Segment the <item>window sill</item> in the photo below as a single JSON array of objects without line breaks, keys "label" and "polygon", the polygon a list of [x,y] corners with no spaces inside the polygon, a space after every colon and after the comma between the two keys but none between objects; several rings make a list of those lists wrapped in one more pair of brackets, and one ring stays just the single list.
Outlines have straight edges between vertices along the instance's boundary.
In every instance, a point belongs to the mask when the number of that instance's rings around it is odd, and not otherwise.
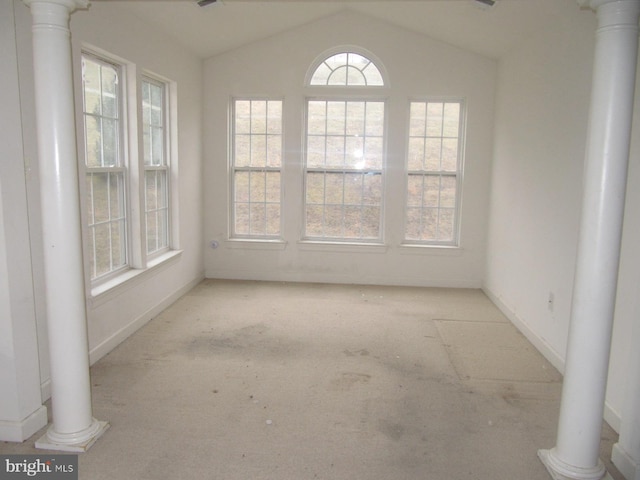
[{"label": "window sill", "polygon": [[363,243],[329,242],[307,240],[298,242],[299,248],[304,251],[320,251],[333,252],[356,253],[386,253],[388,246],[380,243]]},{"label": "window sill", "polygon": [[130,269],[111,279],[92,288],[88,302],[90,307],[95,308],[113,299],[134,285],[138,284],[152,276],[179,259],[182,254],[182,250],[172,250],[154,258],[148,262],[147,268],[143,269]]},{"label": "window sill", "polygon": [[250,239],[234,238],[225,241],[225,246],[232,249],[244,249],[267,250],[285,250],[287,246],[287,242],[280,240],[251,239]]},{"label": "window sill", "polygon": [[400,254],[415,255],[423,255],[446,256],[462,256],[464,253],[464,249],[458,246],[442,245],[416,244],[410,244],[406,243],[400,245],[399,250]]}]

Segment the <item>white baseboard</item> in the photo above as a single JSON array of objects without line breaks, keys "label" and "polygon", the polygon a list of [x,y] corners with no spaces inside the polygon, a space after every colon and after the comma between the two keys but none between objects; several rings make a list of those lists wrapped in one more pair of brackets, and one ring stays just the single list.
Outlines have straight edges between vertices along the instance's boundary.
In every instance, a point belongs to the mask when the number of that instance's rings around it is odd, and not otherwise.
[{"label": "white baseboard", "polygon": [[634,480],[640,477],[640,465],[623,449],[619,443],[614,443],[612,450],[612,462],[627,480]]},{"label": "white baseboard", "polygon": [[[562,375],[564,373],[565,365],[565,359],[557,352],[542,338],[537,335],[527,322],[518,316],[509,306],[504,303],[500,297],[496,295],[485,286],[481,289],[489,298],[514,325],[532,344]],[[605,401],[604,419],[618,434],[620,430],[621,418],[620,414],[616,411]]]},{"label": "white baseboard", "polygon": [[91,366],[106,355],[117,346],[156,316],[201,282],[204,277],[199,277],[187,284],[164,299],[153,307],[105,340],[90,350],[89,354]]},{"label": "white baseboard", "polygon": [[419,287],[452,288],[480,289],[481,285],[478,281],[463,279],[451,279],[444,282],[440,279],[426,280],[422,277],[411,277],[407,276],[399,277],[380,276],[353,274],[344,274],[308,272],[301,273],[272,271],[268,272],[227,270],[206,271],[206,278],[224,280],[243,280],[289,282],[317,283],[362,285],[400,286]]},{"label": "white baseboard", "polygon": [[34,412],[24,419],[18,422],[0,421],[0,441],[15,442],[21,443],[29,438],[48,423],[47,410],[46,406],[41,406],[34,411]]}]

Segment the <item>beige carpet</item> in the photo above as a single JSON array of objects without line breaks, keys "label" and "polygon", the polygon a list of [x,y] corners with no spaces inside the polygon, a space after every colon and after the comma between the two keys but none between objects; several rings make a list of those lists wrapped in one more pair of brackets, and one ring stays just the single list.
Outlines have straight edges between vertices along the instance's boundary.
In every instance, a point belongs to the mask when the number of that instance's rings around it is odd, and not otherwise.
[{"label": "beige carpet", "polygon": [[[209,280],[202,283],[92,367],[94,417],[111,422],[111,428],[79,461],[80,479],[185,479],[256,480],[260,479],[437,480],[549,480],[548,474],[536,455],[538,449],[554,446],[561,377],[479,290],[467,290],[218,281]],[[33,442],[41,433],[21,445],[0,443],[1,453],[35,453]],[[602,458],[607,462],[615,435],[606,425],[603,431]]]}]

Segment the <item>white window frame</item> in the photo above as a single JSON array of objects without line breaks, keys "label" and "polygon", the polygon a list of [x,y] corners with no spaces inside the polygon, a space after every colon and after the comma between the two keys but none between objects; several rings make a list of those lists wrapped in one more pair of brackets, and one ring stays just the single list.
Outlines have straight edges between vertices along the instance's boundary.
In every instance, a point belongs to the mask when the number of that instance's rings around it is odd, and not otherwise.
[{"label": "white window frame", "polygon": [[[147,259],[152,259],[165,253],[171,249],[172,213],[171,142],[170,90],[170,83],[150,73],[144,72],[141,81],[141,89],[146,82],[160,88],[162,92],[162,163],[158,165],[147,165],[145,157],[144,126],[143,124],[142,158],[143,175],[141,179],[143,184],[144,212],[144,220],[145,250]],[[163,173],[165,178],[164,186],[165,206],[149,209],[147,190],[147,176],[149,172]],[[167,241],[160,246],[156,240],[156,248],[149,250],[149,215],[153,212],[157,213],[164,211],[165,222],[163,235]],[[140,121],[144,124],[144,115],[140,115]],[[144,94],[141,94],[141,103],[143,102]]]},{"label": "white window frame", "polygon": [[[81,200],[80,208],[83,218],[82,230],[85,247],[85,283],[91,305],[96,306],[112,298],[132,282],[146,279],[146,274],[180,257],[182,252],[179,245],[178,214],[179,210],[177,128],[177,83],[151,72],[144,71],[135,64],[94,46],[83,44],[78,51],[77,62],[81,67],[85,56],[120,68],[120,83],[122,94],[120,110],[122,123],[121,134],[121,149],[126,167],[125,182],[127,222],[127,263],[117,270],[94,279],[91,278],[89,253],[92,245],[88,223],[88,214],[86,182],[80,182]],[[164,86],[165,119],[164,152],[167,157],[167,203],[169,208],[167,232],[169,236],[167,247],[147,254],[145,200],[144,129],[142,117],[142,82],[148,78]],[[78,152],[85,152],[84,116],[83,87],[76,91],[78,109]],[[80,178],[86,178],[87,172],[84,154],[78,161]],[[79,84],[83,85],[80,72]]]},{"label": "white window frame", "polygon": [[[390,82],[385,68],[381,61],[370,51],[354,45],[340,45],[325,51],[314,60],[307,72],[305,79],[306,91],[307,95],[304,102],[303,149],[303,185],[301,237],[303,242],[327,244],[354,245],[383,245],[385,234],[385,201],[387,175],[387,146],[389,134],[388,124],[389,112],[387,98]],[[382,164],[379,169],[371,169],[381,175],[381,186],[378,236],[374,238],[366,238],[323,236],[311,235],[307,234],[307,194],[308,152],[308,109],[310,101],[344,101],[381,102],[384,106],[384,117],[382,121]],[[328,75],[326,84],[319,84],[313,80],[317,70],[325,65],[326,62],[338,54],[356,54],[368,60],[375,69],[375,73],[382,81],[369,86],[365,80],[365,85],[359,84],[351,84],[346,76],[344,85],[333,84]],[[328,171],[325,169],[311,168],[311,171]],[[335,171],[350,172],[349,168]],[[347,60],[345,67],[350,67]],[[361,172],[361,169],[353,172]]]},{"label": "white window frame", "polygon": [[[464,98],[458,97],[421,97],[410,99],[407,106],[406,139],[405,143],[406,147],[404,190],[403,218],[403,245],[412,246],[439,247],[460,247],[460,233],[463,187],[465,133],[466,119],[466,103]],[[411,106],[415,103],[422,103],[427,105],[431,103],[457,103],[460,109],[458,126],[456,171],[437,169],[427,169],[413,170],[409,168],[409,158],[410,152],[409,143],[411,138],[420,138],[411,134]],[[408,183],[411,176],[420,176],[424,179],[431,177],[440,177],[455,178],[455,204],[453,208],[453,230],[451,240],[426,240],[407,238],[409,199]],[[431,137],[425,132],[424,138],[438,138],[437,136]],[[443,140],[449,138],[441,134],[439,138]]]},{"label": "white window frame", "polygon": [[[86,234],[89,247],[85,251],[90,257],[87,262],[88,273],[92,283],[98,283],[106,281],[118,275],[129,268],[131,247],[130,238],[131,229],[129,211],[129,184],[130,172],[129,159],[127,153],[127,117],[125,113],[127,108],[126,67],[122,64],[104,56],[92,52],[82,51],[82,115],[81,119],[82,125],[83,154],[80,160],[82,174],[83,200],[91,200],[91,204],[84,204]],[[84,97],[85,91],[84,82],[85,58],[98,65],[112,68],[116,71],[118,78],[116,90],[117,94],[117,166],[91,166],[87,165],[86,122],[87,117],[94,116],[102,119],[107,117],[86,112]],[[120,241],[123,252],[123,263],[111,269],[107,272],[93,276],[96,269],[97,258],[95,240],[95,230],[100,222],[95,222],[93,216],[95,211],[94,202],[95,198],[91,192],[93,184],[87,185],[88,177],[107,174],[109,185],[113,174],[122,177],[122,203],[124,222],[121,233],[124,237]],[[110,212],[106,223],[112,224],[114,220]],[[113,248],[110,248],[110,263],[112,263]],[[109,236],[109,245],[113,241]]]},{"label": "white window frame", "polygon": [[[284,217],[283,203],[284,193],[284,110],[284,98],[275,96],[239,96],[230,98],[229,133],[229,183],[229,240],[243,240],[273,242],[283,242]],[[281,114],[280,123],[280,166],[236,166],[236,135],[242,135],[236,132],[236,104],[243,101],[254,102],[266,102],[268,110],[268,102],[279,102]],[[280,189],[278,201],[279,217],[278,232],[270,234],[266,231],[258,233],[251,233],[251,220],[249,220],[249,232],[236,232],[236,201],[237,195],[235,183],[237,173],[248,173],[251,178],[251,173],[265,174],[277,172],[280,176]],[[268,202],[265,196],[264,202],[251,202],[249,196],[249,209],[252,203],[263,203],[266,211],[269,205],[273,205],[277,202]],[[249,137],[255,134],[248,132]],[[268,131],[263,134],[268,137]],[[255,135],[263,135],[261,132]],[[265,231],[267,227],[265,223]]]},{"label": "white window frame", "polygon": [[[388,110],[386,99],[377,95],[333,95],[309,97],[305,99],[304,112],[305,110],[304,144],[303,181],[304,185],[302,202],[303,208],[302,241],[353,244],[379,244],[383,243],[385,229],[384,224],[385,194],[387,127]],[[384,110],[384,117],[382,121],[382,158],[380,168],[359,168],[338,167],[332,168],[328,166],[322,167],[309,167],[308,161],[309,149],[308,144],[310,135],[308,129],[309,103],[314,101],[325,102],[363,102],[382,103]],[[380,195],[378,233],[377,237],[352,236],[312,235],[307,230],[307,189],[309,173],[324,173],[326,178],[326,174],[340,173],[345,177],[350,174],[367,174],[380,175]],[[361,203],[356,207],[365,208],[365,204]],[[345,132],[345,140],[349,137]],[[332,136],[325,133],[325,137]],[[344,202],[342,206],[348,206]]]}]

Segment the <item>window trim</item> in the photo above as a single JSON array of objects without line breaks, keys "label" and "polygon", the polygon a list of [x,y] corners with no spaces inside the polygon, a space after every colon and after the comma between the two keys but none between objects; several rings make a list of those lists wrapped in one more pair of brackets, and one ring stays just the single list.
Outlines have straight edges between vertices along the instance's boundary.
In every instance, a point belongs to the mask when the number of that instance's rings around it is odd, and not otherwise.
[{"label": "window trim", "polygon": [[[363,92],[376,87],[349,87],[339,86],[340,92],[327,92],[323,95],[306,96],[303,101],[303,119],[302,132],[303,136],[302,151],[302,174],[301,225],[300,244],[349,245],[356,246],[385,245],[385,236],[386,200],[385,196],[388,173],[388,122],[389,118],[388,97],[374,94],[370,90],[368,95]],[[310,101],[319,101],[328,102],[332,101],[347,102],[381,102],[384,106],[382,145],[382,163],[380,169],[375,171],[381,174],[381,194],[378,237],[369,239],[363,238],[320,237],[308,235],[306,230],[307,220],[307,194],[307,174],[309,170],[307,166],[308,152],[308,107]],[[366,171],[345,168],[335,171],[346,174],[351,172]],[[319,167],[311,169],[318,171],[328,171]],[[332,88],[331,86],[324,87],[320,85],[319,89]]]},{"label": "window trim", "polygon": [[[80,66],[76,73],[77,85],[82,85],[82,63],[85,55],[120,68],[121,102],[121,147],[128,170],[125,176],[125,194],[126,198],[128,263],[122,268],[93,280],[90,275],[88,254],[92,243],[87,224],[86,187],[84,182],[80,182],[80,209],[82,216],[82,233],[84,250],[85,286],[89,305],[95,307],[117,296],[125,286],[143,281],[181,257],[182,253],[179,240],[179,183],[178,174],[177,107],[177,82],[142,68],[136,64],[93,45],[82,42],[74,53],[74,65]],[[163,84],[165,89],[165,155],[168,161],[167,173],[169,217],[168,237],[169,247],[151,254],[146,254],[146,240],[144,188],[144,155],[142,115],[142,80],[146,77]],[[78,151],[84,152],[86,142],[84,126],[83,87],[75,88],[76,104],[76,120]],[[86,175],[85,158],[83,154],[77,163],[80,179]]]},{"label": "window trim", "polygon": [[[227,242],[245,242],[249,244],[261,243],[270,244],[284,243],[284,236],[285,216],[284,201],[285,187],[284,183],[285,171],[285,98],[277,95],[240,95],[230,97],[228,121],[229,125],[228,146],[228,182],[229,188],[228,229]],[[236,157],[235,146],[235,119],[236,105],[237,101],[249,101],[280,102],[281,108],[281,120],[280,149],[281,161],[279,167],[254,167],[250,166],[236,167],[235,162]],[[279,233],[271,235],[265,234],[242,234],[236,232],[235,223],[235,175],[236,171],[257,172],[280,172],[280,189],[279,206],[280,210]]]},{"label": "window trim", "polygon": [[[349,90],[366,89],[370,94],[372,90],[390,89],[390,82],[388,72],[379,58],[372,52],[362,47],[351,44],[343,44],[331,48],[324,51],[313,60],[307,70],[304,80],[304,85],[306,89],[317,89],[326,93],[327,89],[333,89],[338,90],[345,89]],[[355,53],[369,59],[376,67],[380,73],[383,81],[383,85],[371,85],[367,86],[357,85],[350,86],[338,85],[312,85],[311,81],[318,67],[326,60],[339,53]]]},{"label": "window trim", "polygon": [[[462,207],[464,184],[464,171],[466,136],[467,102],[466,98],[462,96],[421,96],[409,98],[406,105],[405,140],[404,179],[402,238],[401,246],[413,248],[435,248],[447,250],[462,248],[461,241]],[[408,191],[407,184],[410,173],[409,166],[409,153],[410,125],[411,119],[410,115],[412,103],[458,103],[460,107],[456,169],[455,173],[446,172],[446,176],[456,176],[456,191],[453,228],[453,239],[449,241],[427,240],[415,240],[406,238],[407,226],[407,215]],[[425,171],[422,175],[423,177],[441,175],[435,172],[430,173]]]},{"label": "window trim", "polygon": [[[172,250],[173,214],[173,189],[172,166],[174,156],[172,148],[172,131],[171,98],[172,82],[146,70],[142,72],[140,83],[140,89],[146,81],[162,88],[163,94],[163,165],[146,165],[144,157],[144,134],[143,115],[141,111],[138,117],[141,126],[142,138],[139,142],[141,163],[139,162],[141,170],[140,179],[142,185],[141,201],[143,208],[141,234],[143,241],[144,250],[143,254],[148,262]],[[166,185],[167,223],[166,227],[167,245],[151,252],[148,251],[147,237],[148,231],[146,220],[148,215],[146,200],[146,175],[147,171],[164,171],[166,175]],[[141,93],[140,98],[140,109],[142,109],[142,100],[143,96]]]},{"label": "window trim", "polygon": [[[131,233],[132,229],[130,185],[132,168],[130,154],[130,145],[128,132],[130,127],[128,111],[129,105],[129,80],[131,75],[135,75],[135,69],[121,59],[102,51],[83,47],[80,53],[80,73],[79,106],[79,131],[83,133],[78,136],[78,141],[81,145],[78,166],[80,180],[80,207],[83,219],[82,228],[86,255],[93,255],[95,260],[95,244],[93,240],[93,231],[89,223],[89,206],[85,203],[88,196],[86,180],[89,173],[121,173],[123,180],[123,207],[125,214],[125,238],[123,244],[125,249],[124,262],[121,266],[92,279],[91,258],[84,258],[88,282],[92,285],[97,285],[108,282],[131,269],[132,251]],[[120,97],[117,104],[119,128],[118,133],[118,153],[121,164],[115,167],[91,167],[87,166],[86,116],[84,105],[84,60],[86,56],[96,63],[114,67],[118,75],[118,92]]]}]

